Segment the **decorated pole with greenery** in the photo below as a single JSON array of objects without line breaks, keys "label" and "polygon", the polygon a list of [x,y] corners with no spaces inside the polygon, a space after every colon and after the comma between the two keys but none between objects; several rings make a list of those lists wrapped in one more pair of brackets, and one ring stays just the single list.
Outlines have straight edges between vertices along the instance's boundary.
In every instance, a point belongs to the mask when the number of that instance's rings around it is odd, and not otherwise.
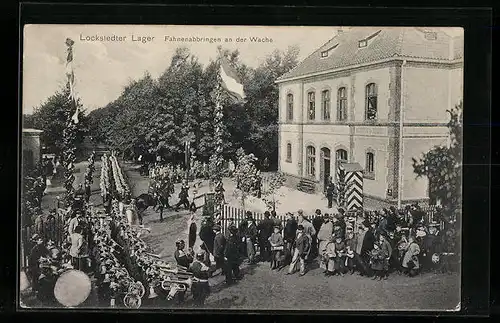
[{"label": "decorated pole with greenery", "polygon": [[245,202],[248,196],[257,196],[259,189],[257,185],[261,182],[261,177],[259,172],[255,166],[257,159],[253,154],[246,154],[242,148],[239,148],[236,153],[237,155],[237,164],[233,175],[233,179],[236,183],[236,188],[234,193],[240,200],[242,208],[245,210]]},{"label": "decorated pole with greenery", "polygon": [[[215,112],[214,123],[215,127],[214,131],[215,145],[215,151],[210,158],[210,181],[215,189],[215,213],[219,212],[224,201],[223,172],[223,164],[224,160],[223,153],[223,116],[222,95],[222,88],[221,83],[222,81],[220,73],[217,73],[217,78],[216,87],[213,95],[215,102]],[[217,66],[219,67],[221,63],[220,51],[217,60]]]},{"label": "decorated pole with greenery", "polygon": [[76,144],[78,128],[78,105],[75,90],[74,88],[75,78],[73,67],[73,49],[74,41],[68,37],[65,42],[67,49],[66,74],[67,80],[67,86],[69,90],[70,109],[66,110],[65,112],[67,123],[65,128],[63,131],[63,147],[62,158],[64,170],[64,187],[66,191],[64,196],[65,202],[69,205],[73,204],[74,196],[74,189],[73,185],[75,178],[73,174],[74,170],[74,165],[76,158]]}]

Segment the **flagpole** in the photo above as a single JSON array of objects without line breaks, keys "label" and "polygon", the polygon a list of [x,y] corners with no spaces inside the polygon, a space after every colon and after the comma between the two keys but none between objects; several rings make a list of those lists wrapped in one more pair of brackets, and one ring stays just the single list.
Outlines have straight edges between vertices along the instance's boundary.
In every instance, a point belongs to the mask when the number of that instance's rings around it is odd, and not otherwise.
[{"label": "flagpole", "polygon": [[70,110],[66,111],[67,120],[67,124],[63,132],[63,147],[62,158],[65,178],[64,187],[66,191],[65,198],[67,205],[72,205],[74,200],[74,189],[73,185],[75,178],[73,174],[74,168],[74,164],[76,160],[76,148],[75,144],[76,138],[78,119],[78,109],[74,89],[74,72],[72,67],[73,61],[73,47],[74,41],[69,38],[67,38],[65,42],[67,49],[66,76],[67,76],[67,86],[69,89]]},{"label": "flagpole", "polygon": [[222,204],[224,200],[223,191],[222,171],[223,165],[223,128],[223,107],[221,102],[222,92],[222,88],[221,84],[222,80],[220,73],[221,63],[221,57],[222,53],[219,49],[216,63],[217,69],[217,78],[215,96],[215,116],[214,121],[215,127],[215,131],[214,135],[215,139],[215,152],[216,174],[214,179],[215,189],[215,209],[216,213],[220,212],[222,208]]}]

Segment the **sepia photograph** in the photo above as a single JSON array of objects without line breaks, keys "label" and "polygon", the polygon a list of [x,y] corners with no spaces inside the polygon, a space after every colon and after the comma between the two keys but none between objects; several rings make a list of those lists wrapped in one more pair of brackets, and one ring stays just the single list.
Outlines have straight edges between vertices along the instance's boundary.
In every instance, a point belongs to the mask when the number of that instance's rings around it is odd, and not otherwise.
[{"label": "sepia photograph", "polygon": [[332,311],[459,311],[461,307],[462,164],[464,29],[454,27],[129,25],[27,24],[22,30],[22,132],[20,176],[19,305],[21,309],[152,309]]}]

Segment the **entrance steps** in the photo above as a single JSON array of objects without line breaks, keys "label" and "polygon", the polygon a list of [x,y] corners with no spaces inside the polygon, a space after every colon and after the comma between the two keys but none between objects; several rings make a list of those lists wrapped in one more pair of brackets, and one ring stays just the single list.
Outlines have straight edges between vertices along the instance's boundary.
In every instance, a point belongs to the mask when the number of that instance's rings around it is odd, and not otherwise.
[{"label": "entrance steps", "polygon": [[314,194],[316,191],[316,183],[312,180],[304,178],[303,177],[297,185],[297,189],[300,191],[310,194]]}]

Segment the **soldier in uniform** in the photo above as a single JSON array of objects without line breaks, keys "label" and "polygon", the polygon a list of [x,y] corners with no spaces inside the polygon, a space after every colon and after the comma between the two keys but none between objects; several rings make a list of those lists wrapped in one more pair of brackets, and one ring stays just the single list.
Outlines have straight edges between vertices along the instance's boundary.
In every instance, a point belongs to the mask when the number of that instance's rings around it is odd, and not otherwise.
[{"label": "soldier in uniform", "polygon": [[239,240],[237,234],[237,230],[235,226],[229,227],[230,235],[225,245],[224,254],[225,268],[226,284],[230,285],[234,283],[234,279],[240,279],[240,271],[239,264],[240,266],[239,245]]},{"label": "soldier in uniform", "polygon": [[210,275],[209,268],[204,262],[205,254],[202,252],[198,252],[195,259],[189,268],[193,275],[193,282],[191,288],[192,293],[195,306],[198,307],[203,306],[206,299],[210,293],[210,288],[209,284],[208,279]]},{"label": "soldier in uniform", "polygon": [[224,274],[225,270],[225,263],[224,254],[226,243],[226,239],[222,233],[221,234],[221,229],[220,225],[216,225],[212,228],[215,234],[213,248],[213,255],[215,260],[216,266],[216,270],[220,268]]},{"label": "soldier in uniform", "polygon": [[185,247],[185,243],[184,240],[177,240],[176,243],[176,251],[174,252],[174,256],[178,265],[187,269],[189,267],[193,260],[193,252],[190,247],[187,253],[184,251]]},{"label": "soldier in uniform", "polygon": [[182,205],[186,208],[184,209],[189,209],[190,205],[188,198],[188,194],[189,186],[188,186],[186,181],[184,181],[182,185],[181,190],[178,197],[179,197],[179,200],[175,207],[175,211],[178,211],[179,207]]}]

